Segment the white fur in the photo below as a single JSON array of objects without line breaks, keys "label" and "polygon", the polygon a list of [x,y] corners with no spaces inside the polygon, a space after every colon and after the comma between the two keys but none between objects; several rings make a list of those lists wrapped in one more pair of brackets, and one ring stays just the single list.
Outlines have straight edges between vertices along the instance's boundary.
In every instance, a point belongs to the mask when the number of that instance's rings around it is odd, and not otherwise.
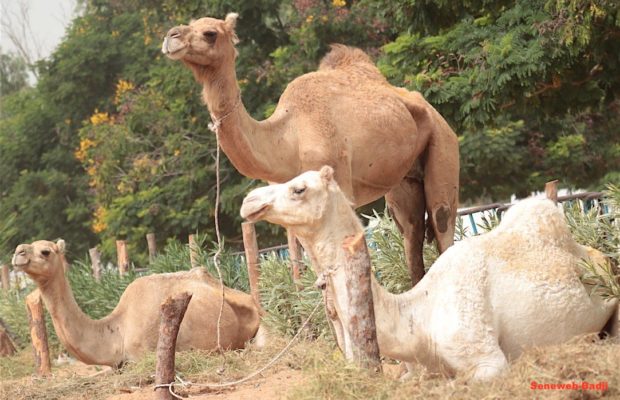
[{"label": "white fur", "polygon": [[[382,354],[408,363],[418,361],[433,369],[449,373],[471,373],[474,379],[487,379],[497,375],[527,347],[560,343],[574,336],[600,331],[611,316],[618,300],[604,300],[590,292],[580,279],[582,259],[603,260],[601,253],[577,244],[571,236],[562,214],[550,200],[527,199],[512,207],[504,216],[500,225],[489,233],[458,242],[441,255],[424,278],[411,291],[398,295],[390,294],[376,282],[372,281],[373,297],[379,346]],[[329,271],[325,295],[328,315],[337,335],[338,343],[347,356],[350,352],[346,321],[352,317],[347,309],[344,268],[338,268],[345,260],[342,244],[345,238],[361,233],[361,224],[325,166],[321,172],[307,172],[287,183],[254,190],[245,198],[241,216],[272,221],[293,230],[311,256],[316,274]],[[294,194],[300,189],[305,188],[303,194]]]}]

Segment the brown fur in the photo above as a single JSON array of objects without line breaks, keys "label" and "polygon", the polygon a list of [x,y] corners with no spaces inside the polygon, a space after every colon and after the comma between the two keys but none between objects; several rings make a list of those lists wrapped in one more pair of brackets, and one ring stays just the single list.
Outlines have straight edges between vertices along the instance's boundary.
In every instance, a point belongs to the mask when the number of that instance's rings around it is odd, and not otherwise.
[{"label": "brown fur", "polygon": [[[230,14],[223,20],[207,17],[170,29],[161,50],[171,58],[183,62],[203,86],[203,98],[214,120],[222,119],[218,132],[221,147],[237,170],[243,175],[272,182],[285,182],[305,171],[329,165],[334,168],[335,179],[350,201],[359,207],[385,195],[405,236],[407,258],[413,282],[417,282],[424,272],[421,249],[425,230],[424,215],[427,211],[441,251],[452,245],[458,200],[459,161],[457,137],[445,121],[420,94],[391,86],[366,54],[362,50],[338,44],[324,57],[318,70],[298,77],[288,85],[271,117],[263,121],[255,121],[239,103],[240,92],[235,71],[234,29],[237,18],[235,14]],[[421,170],[424,181],[412,181],[406,176]],[[217,39],[210,42],[204,36],[217,31]]]},{"label": "brown fur", "polygon": [[[128,360],[135,360],[146,352],[155,350],[157,344],[160,306],[165,299],[185,291],[191,292],[193,296],[181,325],[177,342],[177,350],[197,349],[212,350],[217,348],[217,323],[221,302],[221,285],[202,268],[179,272],[145,276],[137,279],[127,287],[115,309],[107,316],[99,320],[92,320],[79,309],[64,273],[63,262],[64,242],[37,241],[30,244],[23,244],[17,247],[12,263],[27,273],[39,287],[45,304],[50,313],[58,337],[67,350],[84,363],[117,366]],[[259,328],[260,318],[259,310],[250,295],[230,288],[224,288],[225,297],[220,328],[220,345],[226,349],[244,348],[245,343],[256,335]]]}]

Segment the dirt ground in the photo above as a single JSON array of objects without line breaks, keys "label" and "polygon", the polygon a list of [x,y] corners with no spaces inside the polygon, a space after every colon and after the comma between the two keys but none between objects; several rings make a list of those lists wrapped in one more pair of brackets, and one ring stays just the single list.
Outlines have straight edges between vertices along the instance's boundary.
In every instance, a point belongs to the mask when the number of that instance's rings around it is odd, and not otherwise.
[{"label": "dirt ground", "polygon": [[[620,339],[598,341],[597,337],[589,336],[562,345],[531,349],[511,365],[510,371],[493,381],[472,384],[466,377],[449,378],[429,373],[422,366],[414,371],[413,378],[405,383],[397,381],[401,366],[388,361],[383,365],[384,373],[379,375],[352,368],[332,346],[318,342],[302,342],[293,347],[277,364],[255,379],[231,388],[214,390],[196,386],[178,387],[176,392],[184,398],[202,400],[206,399],[247,400],[288,399],[303,400],[326,399],[397,399],[438,399],[453,398],[466,400],[515,398],[570,399],[620,399]],[[121,371],[74,362],[53,367],[53,377],[44,379],[31,377],[32,366],[28,364],[21,375],[8,375],[4,368],[4,377],[0,379],[0,399],[23,400],[43,399],[48,400],[143,400],[155,398],[153,379],[155,366],[153,357]],[[265,351],[244,350],[223,355],[188,352],[177,353],[177,370],[182,371],[185,380],[198,383],[234,381],[246,376],[265,364],[282,347],[280,343]],[[573,383],[606,383],[604,388],[561,390],[531,389],[534,383],[544,384]],[[32,354],[24,350],[12,366],[31,360]]]},{"label": "dirt ground", "polygon": [[[183,397],[189,396],[193,399],[199,400],[207,399],[230,400],[256,400],[281,399],[285,398],[291,388],[302,383],[302,372],[290,369],[285,369],[255,380],[240,385],[233,388],[200,393],[201,389],[195,387],[181,393]],[[140,389],[132,393],[125,393],[109,397],[108,400],[148,400],[154,398],[153,389],[149,387]]]}]

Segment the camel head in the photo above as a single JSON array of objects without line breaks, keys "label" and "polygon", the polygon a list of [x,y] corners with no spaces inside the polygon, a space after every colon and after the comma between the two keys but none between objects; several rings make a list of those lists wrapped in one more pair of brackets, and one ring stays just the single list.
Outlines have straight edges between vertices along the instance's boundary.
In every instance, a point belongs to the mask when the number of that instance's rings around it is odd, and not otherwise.
[{"label": "camel head", "polygon": [[174,60],[180,60],[190,67],[217,67],[227,60],[234,60],[237,54],[234,46],[238,41],[235,31],[238,14],[230,13],[222,20],[207,17],[192,21],[189,25],[180,25],[169,30],[162,45],[162,51],[165,55]]},{"label": "camel head", "polygon": [[272,185],[255,189],[246,196],[243,202],[240,213],[243,218],[253,222],[263,220],[289,228],[299,228],[312,229],[323,220],[329,207],[339,200],[349,203],[340,190],[334,178],[334,170],[328,166],[323,166],[320,171],[308,171],[285,183]]},{"label": "camel head", "polygon": [[16,249],[12,261],[14,268],[24,271],[27,274],[37,283],[43,283],[53,276],[59,273],[64,273],[64,258],[65,244],[64,240],[60,239],[56,243],[49,241],[36,241],[31,244],[20,244]]}]

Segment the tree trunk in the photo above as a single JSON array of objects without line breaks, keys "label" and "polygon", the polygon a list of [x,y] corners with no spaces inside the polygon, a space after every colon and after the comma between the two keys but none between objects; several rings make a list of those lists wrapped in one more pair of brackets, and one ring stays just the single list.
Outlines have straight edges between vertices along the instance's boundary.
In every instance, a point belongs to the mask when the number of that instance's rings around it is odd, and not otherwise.
[{"label": "tree trunk", "polygon": [[620,337],[620,304],[618,304],[610,320],[609,325],[609,332],[610,336],[615,337]]},{"label": "tree trunk", "polygon": [[[175,381],[175,352],[178,332],[192,295],[186,291],[173,297],[169,297],[161,306],[161,317],[159,329],[159,336],[157,346],[157,359],[155,381],[155,385],[165,384],[169,384]],[[172,400],[173,398],[167,387],[160,387],[155,389],[157,400]]]},{"label": "tree trunk", "polygon": [[36,289],[26,297],[26,303],[29,321],[31,339],[33,347],[35,362],[37,369],[37,374],[43,376],[47,376],[51,374],[51,367],[48,343],[46,328],[45,324],[43,304],[39,290]]},{"label": "tree trunk", "polygon": [[124,240],[116,240],[117,254],[117,266],[119,271],[119,275],[122,276],[126,274],[128,270],[129,266],[129,260],[126,243]]},{"label": "tree trunk", "polygon": [[251,294],[257,306],[260,307],[260,297],[258,284],[259,278],[259,255],[254,224],[250,222],[242,222],[242,232],[248,272]]},{"label": "tree trunk", "polygon": [[89,249],[89,255],[91,259],[91,264],[92,268],[93,276],[98,283],[100,281],[101,273],[101,267],[100,254],[97,248],[98,247],[94,247]]},{"label": "tree trunk", "polygon": [[555,203],[557,204],[558,200],[558,180],[552,180],[554,181],[550,181],[545,184],[545,194],[547,198],[551,200]]},{"label": "tree trunk", "polygon": [[189,247],[190,255],[190,262],[191,268],[196,268],[200,266],[198,259],[199,259],[198,252],[198,246],[196,242],[195,235],[191,234],[190,234],[188,238]]},{"label": "tree trunk", "polygon": [[6,330],[0,325],[0,357],[4,357],[13,355],[16,350]]},{"label": "tree trunk", "polygon": [[156,238],[154,233],[148,233],[146,236],[148,249],[149,257],[149,262],[152,264],[157,254]]},{"label": "tree trunk", "polygon": [[1,276],[2,282],[2,286],[5,291],[9,291],[10,289],[10,274],[9,265],[4,264],[3,266],[2,264]]},{"label": "tree trunk", "polygon": [[353,354],[353,359],[349,360],[361,367],[377,371],[381,371],[379,348],[377,339],[373,300],[371,286],[371,266],[369,254],[363,234],[357,236],[346,238],[343,244],[346,256],[344,265],[346,277],[346,286],[348,294],[348,309],[352,319],[343,322],[350,335]]},{"label": "tree trunk", "polygon": [[301,277],[302,267],[302,248],[297,239],[295,235],[289,230],[287,230],[287,238],[289,254],[290,261],[291,263],[292,275],[295,282],[298,290],[302,289],[299,283]]}]

